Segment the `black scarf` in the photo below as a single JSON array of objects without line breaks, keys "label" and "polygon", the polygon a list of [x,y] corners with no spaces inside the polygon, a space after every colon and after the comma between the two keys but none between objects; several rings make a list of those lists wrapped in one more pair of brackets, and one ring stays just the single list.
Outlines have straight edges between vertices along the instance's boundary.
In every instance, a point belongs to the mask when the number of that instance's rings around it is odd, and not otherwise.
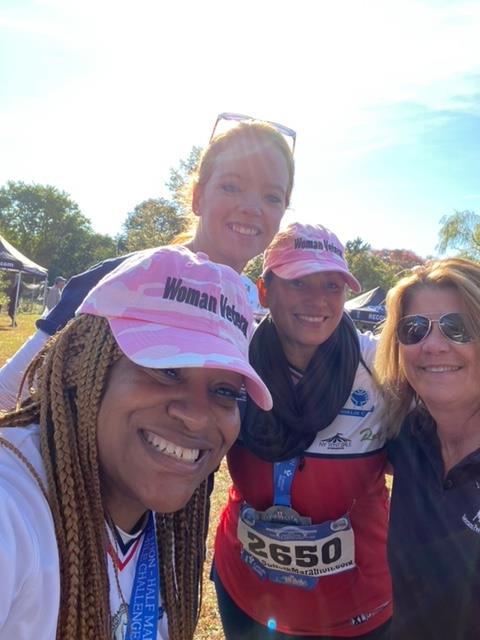
[{"label": "black scarf", "polygon": [[250,344],[250,363],[267,385],[273,397],[273,409],[268,412],[262,410],[248,398],[240,434],[246,446],[259,457],[269,462],[282,461],[302,454],[312,443],[317,432],[327,427],[337,416],[350,394],[360,359],[360,347],[357,333],[349,316],[344,313],[341,322],[329,339],[317,348],[301,380],[297,385],[293,384],[289,367],[274,324],[270,315],[263,320],[257,329]]}]

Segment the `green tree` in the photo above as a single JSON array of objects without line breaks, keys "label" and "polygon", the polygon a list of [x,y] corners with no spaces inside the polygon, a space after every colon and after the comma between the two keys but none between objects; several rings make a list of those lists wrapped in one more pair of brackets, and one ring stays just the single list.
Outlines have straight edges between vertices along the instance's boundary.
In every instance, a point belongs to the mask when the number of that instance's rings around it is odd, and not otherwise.
[{"label": "green tree", "polygon": [[0,232],[21,251],[34,261],[47,268],[52,276],[62,273],[67,277],[85,269],[95,262],[116,254],[116,246],[114,239],[107,235],[98,234],[93,231],[90,221],[81,212],[76,202],[66,193],[50,185],[31,184],[10,181],[0,189]]},{"label": "green tree", "polygon": [[246,266],[243,272],[245,274],[255,283],[262,272],[263,268],[263,254],[260,254],[249,261]]},{"label": "green tree", "polygon": [[190,174],[197,168],[202,148],[193,146],[186,160],[181,159],[177,167],[170,169],[170,176],[166,186],[171,195],[171,199],[161,198],[150,198],[140,203],[130,212],[122,226],[122,231],[116,238],[117,246],[119,253],[133,251],[167,244],[171,242],[173,238],[186,229],[188,222],[188,217],[191,211],[190,207],[191,197],[188,191]]},{"label": "green tree", "polygon": [[371,245],[363,240],[359,237],[356,237],[355,239],[347,241],[345,248],[345,256],[348,262],[352,258],[356,255],[362,254],[371,251]]},{"label": "green tree", "polygon": [[393,285],[396,279],[396,270],[395,266],[387,263],[374,253],[369,244],[357,237],[353,240],[346,243],[345,248],[345,255],[351,272],[360,282],[364,291],[380,286],[387,290]]},{"label": "green tree", "polygon": [[200,158],[202,152],[202,148],[197,146],[193,146],[187,159],[185,160],[180,160],[177,168],[171,168],[169,180],[165,183],[172,196],[172,204],[177,210],[178,214],[184,216],[190,214],[190,207],[191,199],[190,195],[187,191],[191,174],[198,166]]},{"label": "green tree", "polygon": [[178,212],[177,207],[170,201],[163,198],[146,200],[135,207],[133,211],[129,213],[123,225],[122,246],[128,252],[169,244],[176,235],[182,231],[185,225],[185,216]]},{"label": "green tree", "polygon": [[405,249],[384,249],[376,250],[374,249],[372,253],[388,264],[392,265],[397,273],[413,268],[415,266],[423,264],[425,260],[413,251]]},{"label": "green tree", "polygon": [[467,257],[476,260],[480,260],[480,216],[474,212],[469,210],[459,211],[455,210],[453,214],[441,218],[440,223],[442,226],[439,232],[439,242],[436,249],[441,253],[445,253],[448,250],[456,250],[460,256]]}]

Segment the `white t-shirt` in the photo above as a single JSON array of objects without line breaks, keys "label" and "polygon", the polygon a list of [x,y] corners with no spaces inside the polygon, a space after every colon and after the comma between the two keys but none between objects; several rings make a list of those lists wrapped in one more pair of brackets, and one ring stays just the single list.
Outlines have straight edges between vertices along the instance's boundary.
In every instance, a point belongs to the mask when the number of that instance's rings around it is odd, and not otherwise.
[{"label": "white t-shirt", "polygon": [[[0,639],[17,640],[55,640],[59,610],[60,592],[60,575],[58,551],[53,520],[50,508],[39,486],[31,473],[14,453],[0,445]],[[144,531],[134,536],[119,532],[121,543],[109,532],[111,544],[107,554],[110,589],[110,603],[112,615],[112,640],[124,640],[126,617],[123,612],[122,599],[129,603],[136,567],[144,536]],[[46,486],[46,480],[39,448],[39,434],[37,424],[26,428],[8,428],[0,430],[0,436],[10,441],[32,464]],[[166,616],[161,609],[156,640],[168,640],[168,628]],[[121,595],[118,588],[113,563],[115,559]]]},{"label": "white t-shirt", "polygon": [[[37,330],[22,346],[0,369],[0,410],[8,410],[14,407],[22,378],[28,366],[32,360],[45,345],[50,336],[41,330]],[[22,399],[28,395],[28,390],[24,386]]]},{"label": "white t-shirt", "polygon": [[[53,521],[50,508],[35,479],[22,462],[9,450],[0,445],[0,638],[24,640],[55,640],[60,598],[59,560]],[[0,430],[0,435],[20,449],[44,480],[43,467],[40,455],[38,430],[34,427]]]}]

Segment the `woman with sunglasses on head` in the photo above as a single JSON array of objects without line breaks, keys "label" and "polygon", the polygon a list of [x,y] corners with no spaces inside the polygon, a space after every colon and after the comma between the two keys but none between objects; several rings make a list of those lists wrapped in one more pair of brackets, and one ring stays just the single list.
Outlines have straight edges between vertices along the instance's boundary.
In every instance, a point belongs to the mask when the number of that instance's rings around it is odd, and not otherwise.
[{"label": "woman with sunglasses on head", "polygon": [[265,410],[272,406],[270,393],[248,362],[248,341],[253,330],[253,317],[239,275],[227,266],[215,264],[181,246],[137,252],[101,280],[82,303],[76,318],[54,337],[32,363],[28,378],[30,393],[21,408],[0,416],[0,638],[16,640],[136,640],[192,640],[198,616],[207,523],[207,480],[238,435],[240,424],[238,404],[247,391]]},{"label": "woman with sunglasses on head", "polygon": [[394,592],[393,640],[474,640],[480,637],[480,286],[480,264],[460,259],[446,259],[427,263],[399,281],[387,296],[387,316],[381,336],[375,367],[384,390],[386,403],[385,419],[394,438],[389,442],[389,454],[394,470],[388,549]]},{"label": "woman with sunglasses on head", "polygon": [[[203,153],[197,170],[192,177],[189,200],[192,209],[190,230],[177,240],[193,251],[206,253],[212,261],[229,265],[240,273],[250,259],[261,253],[268,245],[278,229],[284,213],[290,202],[294,176],[293,150],[295,141],[294,131],[276,123],[255,120],[238,114],[224,113],[218,117],[209,143]],[[85,272],[70,279],[63,291],[61,300],[46,318],[37,321],[38,331],[0,371],[0,408],[10,408],[15,402],[22,375],[32,358],[43,346],[47,339],[66,324],[90,289],[107,273],[124,260],[123,256],[102,263]],[[218,127],[225,123],[234,123],[234,127],[217,134]]]},{"label": "woman with sunglasses on head", "polygon": [[270,389],[274,405],[270,412],[258,410],[248,401],[242,417],[241,437],[227,457],[233,485],[216,534],[214,576],[226,640],[273,640],[347,638],[387,640],[391,613],[391,585],[386,556],[388,495],[385,484],[385,437],[380,422],[381,402],[370,371],[376,344],[374,336],[358,334],[344,310],[346,286],[357,292],[361,286],[348,270],[342,245],[333,233],[320,225],[303,225],[295,223],[278,233],[264,255],[264,272],[258,283],[260,302],[269,309],[269,316],[258,326],[251,343],[249,360]]}]

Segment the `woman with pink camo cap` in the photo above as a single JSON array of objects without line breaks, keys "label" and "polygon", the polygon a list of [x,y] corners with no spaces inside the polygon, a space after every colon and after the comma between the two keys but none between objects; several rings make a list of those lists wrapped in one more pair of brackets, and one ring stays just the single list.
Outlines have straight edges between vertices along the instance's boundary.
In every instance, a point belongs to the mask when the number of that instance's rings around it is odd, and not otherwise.
[{"label": "woman with pink camo cap", "polygon": [[[130,558],[137,557],[139,534],[143,535],[146,524],[142,517],[135,524],[130,517],[125,519],[117,492],[112,490],[118,483],[138,513],[139,506],[157,510],[180,509],[187,496],[216,467],[238,428],[234,409],[238,380],[203,380],[204,377],[190,374],[194,369],[171,369],[161,372],[152,381],[151,370],[137,372],[124,358],[123,365],[113,365],[111,377],[117,392],[104,394],[112,418],[118,409],[128,414],[130,402],[134,416],[142,403],[155,404],[149,397],[159,393],[158,387],[205,395],[205,388],[214,386],[210,395],[223,414],[227,409],[230,417],[223,429],[215,427],[213,441],[205,435],[198,443],[215,450],[200,476],[190,477],[186,481],[169,481],[164,490],[159,482],[154,504],[150,496],[135,499],[136,488],[133,497],[130,482],[138,482],[136,478],[124,479],[114,464],[105,474],[106,483],[102,489],[111,494],[112,504],[108,505],[111,636],[106,631],[109,615],[106,600],[106,572],[103,570],[103,518],[100,513],[99,488],[92,492],[80,485],[79,496],[72,478],[78,477],[78,465],[91,465],[84,457],[62,466],[62,475],[50,477],[53,463],[45,457],[50,449],[50,415],[40,415],[44,463],[35,449],[37,436],[26,436],[38,469],[45,463],[47,478],[40,479],[65,485],[75,494],[55,498],[53,516],[59,544],[62,575],[60,618],[56,636],[61,639],[124,637],[127,605],[131,600],[134,562]],[[282,217],[289,204],[294,178],[293,145],[296,133],[283,126],[225,113],[216,122],[236,122],[236,126],[222,134],[214,132],[204,152],[192,184],[192,214],[199,222],[194,232],[182,239],[193,252],[204,252],[214,261],[227,264],[240,273],[248,260],[263,251],[278,229]],[[162,597],[168,614],[159,621],[159,637],[167,638],[167,619],[171,639],[188,640],[192,636],[198,611],[198,583],[206,530],[204,482],[179,515],[162,517]],[[33,357],[43,348],[50,335],[57,333],[73,316],[85,296],[100,279],[130,258],[113,258],[70,280],[63,291],[61,301],[45,319],[38,321],[38,331],[0,371],[0,407],[7,409],[15,404],[22,376]],[[105,376],[104,363],[97,374],[97,358],[106,358],[115,347],[110,337],[106,355],[100,339],[84,318],[56,338],[55,347],[48,352],[48,373],[44,374],[38,359],[33,368],[53,382],[48,385],[47,405],[55,415],[62,414],[61,425],[72,418],[71,397],[66,397],[59,377],[65,348],[85,368],[82,375]],[[56,622],[55,604],[58,601],[58,554],[54,536],[43,540],[51,543],[44,563],[52,562],[49,576],[38,576],[39,590],[31,589],[36,598],[25,602],[26,628],[24,636],[16,625],[22,622],[15,615],[8,616],[14,582],[0,581],[0,635],[21,638],[54,638]],[[170,279],[166,297],[173,295],[183,313],[193,310],[190,303],[198,298],[214,306],[221,317],[239,319],[236,322],[225,325],[243,335],[246,313],[237,316],[240,306],[233,304],[234,297],[202,298],[199,287],[184,288]],[[186,447],[187,437],[169,444],[169,438],[154,439],[143,444],[166,449],[170,458],[178,453],[187,457],[201,447]],[[105,381],[95,387],[83,382],[80,388],[83,408],[94,421],[99,390],[104,389]],[[131,462],[111,430],[106,429],[103,448],[120,457],[116,462],[127,472]],[[4,557],[0,548],[0,563],[31,547],[29,539],[8,539],[12,546]],[[38,419],[34,411],[27,408],[14,416],[15,424],[25,424]],[[34,515],[50,532],[53,525],[46,505],[39,505],[43,513]],[[90,524],[86,500],[95,500],[95,522]],[[100,437],[100,424],[105,408],[99,414],[99,464],[102,466],[102,441]],[[132,292],[125,289],[120,301],[129,302]],[[48,604],[37,596],[42,590],[49,594]],[[138,634],[134,624],[130,638],[152,637]],[[82,439],[82,455],[94,455],[95,449],[85,450]],[[0,498],[0,510],[13,502],[11,496],[3,503]],[[192,366],[187,357],[175,366]],[[20,602],[11,609],[21,617]],[[136,465],[139,479],[143,476],[140,462]],[[205,410],[197,411],[199,419],[205,420]],[[116,508],[120,508],[120,519],[115,518]],[[31,554],[25,554],[25,563],[31,560]],[[193,419],[182,414],[181,421]],[[77,476],[68,473],[72,466]],[[83,328],[79,337],[76,327]],[[30,619],[36,631],[27,624]]]},{"label": "woman with pink camo cap", "polygon": [[[294,131],[276,123],[255,120],[239,114],[223,113],[218,116],[210,141],[203,153],[197,171],[191,180],[192,229],[179,240],[192,250],[206,253],[213,261],[229,265],[240,273],[250,259],[261,253],[268,245],[278,229],[285,210],[289,206],[294,177],[293,149],[296,135]],[[64,326],[72,317],[86,294],[103,276],[124,260],[123,256],[102,263],[83,273],[71,278],[63,290],[61,299],[47,317],[37,321],[38,330],[0,371],[0,409],[14,406],[23,373],[33,357],[43,346],[48,338]],[[224,123],[235,125],[228,130],[218,133]]]},{"label": "woman with pink camo cap", "polygon": [[268,390],[248,362],[248,343],[253,330],[253,316],[240,278],[235,271],[179,246],[139,252],[128,258],[99,282],[79,307],[76,318],[55,335],[31,365],[28,377],[29,396],[19,409],[0,416],[0,637],[18,640],[101,640],[113,639],[192,640],[196,625],[207,528],[207,480],[238,435],[240,424],[238,402],[248,394],[265,410],[272,406]]},{"label": "woman with pink camo cap", "polygon": [[385,436],[381,419],[381,398],[370,373],[376,344],[372,335],[358,334],[344,311],[346,287],[358,292],[361,286],[348,269],[343,248],[336,235],[321,225],[293,224],[278,233],[264,255],[264,269],[258,284],[260,301],[270,312],[257,329],[250,345],[250,362],[271,390],[274,406],[267,412],[247,401],[242,416],[241,437],[226,456],[233,483],[216,535],[214,578],[226,640],[325,640],[351,638],[366,640],[388,640],[393,597],[386,555],[388,496],[385,484]]}]

